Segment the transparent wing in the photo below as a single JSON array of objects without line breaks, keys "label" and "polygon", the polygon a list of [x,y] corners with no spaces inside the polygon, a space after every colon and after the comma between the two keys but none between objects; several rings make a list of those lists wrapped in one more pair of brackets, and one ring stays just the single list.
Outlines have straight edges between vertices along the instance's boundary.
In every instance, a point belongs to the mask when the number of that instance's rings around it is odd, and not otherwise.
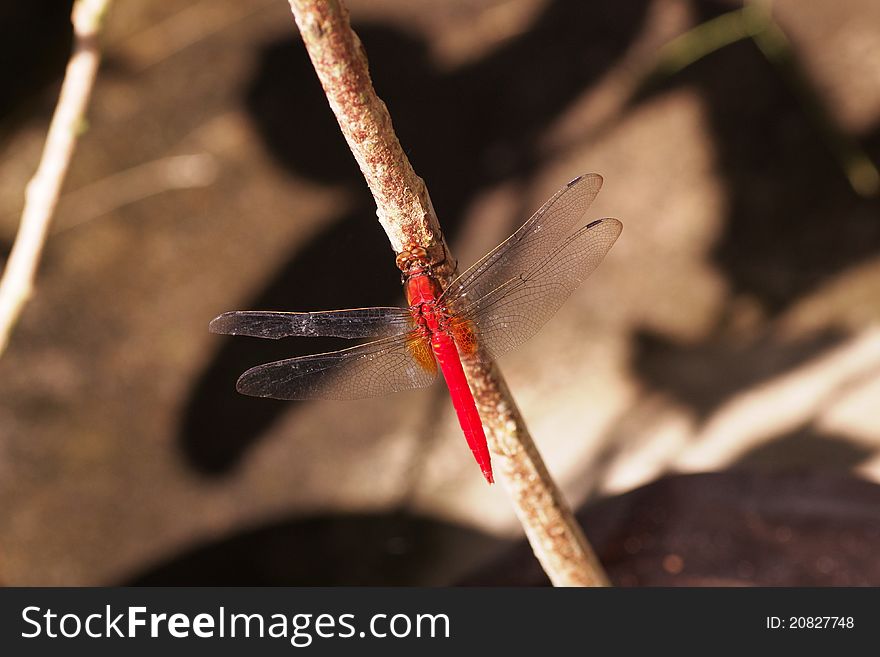
[{"label": "transparent wing", "polygon": [[314,312],[238,311],[224,313],[210,322],[209,331],[216,333],[277,339],[291,336],[357,338],[381,338],[408,332],[413,328],[413,319],[409,309],[392,307],[367,308]]},{"label": "transparent wing", "polygon": [[495,358],[517,347],[536,333],[571,294],[573,290],[595,270],[622,231],[622,224],[617,219],[607,218],[592,222],[574,233],[555,250],[533,265],[531,269],[505,281],[487,294],[461,307],[454,313],[455,321],[464,321],[475,330],[481,345]]},{"label": "transparent wing", "polygon": [[254,367],[242,374],[237,383],[237,391],[247,395],[287,400],[326,399],[346,400],[373,397],[404,390],[424,387],[432,383],[436,375],[436,366],[429,343],[416,331],[337,351],[282,360]]},{"label": "transparent wing", "polygon": [[454,308],[459,298],[478,299],[491,292],[508,281],[532,269],[545,259],[571,231],[576,223],[582,218],[600,190],[603,180],[598,174],[586,174],[574,179],[561,189],[513,234],[458,277],[446,288],[442,297],[450,308]]}]

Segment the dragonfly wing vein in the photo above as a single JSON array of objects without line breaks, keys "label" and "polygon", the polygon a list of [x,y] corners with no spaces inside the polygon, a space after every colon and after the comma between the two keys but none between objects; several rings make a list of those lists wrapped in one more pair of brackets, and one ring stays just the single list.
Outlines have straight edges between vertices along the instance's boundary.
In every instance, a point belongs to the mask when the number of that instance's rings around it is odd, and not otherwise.
[{"label": "dragonfly wing vein", "polygon": [[245,372],[238,380],[237,389],[244,394],[261,397],[289,400],[323,399],[350,400],[384,395],[388,393],[429,386],[435,378],[436,370],[419,363],[413,356],[413,352],[425,338],[416,331],[333,352],[292,358],[257,366]]},{"label": "dragonfly wing vein", "polygon": [[406,332],[413,327],[413,319],[409,309],[393,307],[376,307],[330,311],[307,312],[251,311],[235,311],[224,313],[210,322],[209,329],[215,333],[275,339],[294,336],[309,337],[371,338],[383,338]]},{"label": "dragonfly wing vein", "polygon": [[598,174],[586,174],[573,180],[555,194],[516,231],[508,238],[453,281],[444,292],[443,297],[450,307],[460,298],[479,299],[510,279],[530,270],[545,259],[566,236],[584,215],[600,190],[603,180]]},{"label": "dragonfly wing vein", "polygon": [[480,343],[495,358],[517,347],[535,334],[570,295],[574,289],[592,273],[610,249],[622,230],[622,225],[617,219],[607,218],[590,224],[571,235],[559,248],[534,265],[531,270],[508,280],[458,312],[456,316],[473,323],[476,328]]}]

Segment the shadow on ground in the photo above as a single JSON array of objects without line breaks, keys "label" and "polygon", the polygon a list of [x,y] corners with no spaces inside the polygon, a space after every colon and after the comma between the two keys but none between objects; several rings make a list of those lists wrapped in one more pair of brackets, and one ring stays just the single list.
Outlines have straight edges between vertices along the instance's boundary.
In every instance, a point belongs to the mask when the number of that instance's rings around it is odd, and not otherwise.
[{"label": "shadow on ground", "polygon": [[874,452],[871,447],[853,441],[842,435],[826,434],[807,424],[762,443],[746,453],[735,462],[734,467],[766,470],[802,468],[807,469],[819,463],[828,471],[849,472],[872,457]]},{"label": "shadow on ground", "polygon": [[[8,2],[0,4],[0,60],[6,64],[0,68],[0,143],[34,112],[44,98],[43,91],[50,85],[60,83],[70,52],[72,37],[70,18],[73,0],[33,0],[29,2]],[[46,104],[46,113],[51,112],[54,105],[54,98]]]},{"label": "shadow on ground", "polygon": [[[833,150],[832,140],[825,133],[832,114],[823,104],[823,95],[796,57],[779,66],[772,64],[751,40],[744,40],[715,51],[673,76],[650,79],[631,102],[633,107],[682,88],[699,93],[714,147],[715,163],[727,197],[720,235],[710,257],[729,287],[728,303],[711,332],[698,341],[680,344],[651,331],[636,331],[631,369],[635,378],[651,390],[666,393],[704,420],[734,397],[819,358],[847,337],[844,331],[829,330],[791,340],[782,339],[772,331],[773,321],[836,276],[880,256],[880,196],[862,197],[853,190]],[[756,306],[762,327],[750,338],[730,338],[737,314],[734,304],[741,298]],[[874,162],[880,160],[880,129],[875,125],[863,134],[853,135]],[[727,3],[692,1],[697,21],[709,20],[732,8]],[[789,446],[795,462],[799,462],[796,440],[787,440],[775,447]],[[861,451],[842,442],[842,452]]]},{"label": "shadow on ground", "polygon": [[[637,95],[635,103],[643,103],[658,95],[682,88],[696,90],[702,98],[716,153],[715,158],[728,198],[723,233],[713,254],[714,261],[725,274],[735,294],[745,294],[757,298],[772,317],[834,275],[880,253],[880,196],[860,197],[850,185],[834,152],[832,142],[823,133],[831,115],[821,99],[822,94],[796,57],[783,66],[770,63],[752,40],[743,40],[712,53],[677,74],[663,79],[653,78]],[[724,2],[693,2],[697,21],[708,20],[731,8]],[[880,158],[877,127],[855,136],[875,162]]]},{"label": "shadow on ground", "polygon": [[661,391],[694,410],[698,418],[705,420],[739,393],[755,388],[764,382],[783,376],[837,346],[846,338],[845,334],[835,331],[826,331],[797,339],[783,340],[774,335],[764,334],[748,341],[710,338],[698,343],[678,344],[654,333],[640,332],[635,335],[631,366],[653,390]]},{"label": "shadow on ground", "polygon": [[179,586],[214,585],[286,585],[290,586],[385,585],[419,585],[442,584],[442,576],[462,572],[462,563],[474,564],[503,548],[504,541],[474,530],[432,519],[404,513],[387,514],[346,514],[292,519],[239,533],[216,542],[199,546],[132,577],[126,584]]}]

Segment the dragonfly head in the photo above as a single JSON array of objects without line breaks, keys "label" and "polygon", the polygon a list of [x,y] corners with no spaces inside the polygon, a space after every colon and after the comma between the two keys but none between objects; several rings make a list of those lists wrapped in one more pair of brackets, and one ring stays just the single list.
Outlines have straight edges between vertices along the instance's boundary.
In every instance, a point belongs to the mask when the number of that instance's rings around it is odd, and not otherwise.
[{"label": "dragonfly head", "polygon": [[427,248],[419,246],[413,246],[399,253],[396,258],[396,262],[397,266],[405,276],[419,273],[414,269],[423,269],[427,267],[431,264]]},{"label": "dragonfly head", "polygon": [[399,253],[396,258],[396,263],[401,272],[401,283],[409,289],[408,281],[421,275],[430,275],[432,263],[427,249],[420,246],[415,246]]},{"label": "dragonfly head", "polygon": [[412,275],[420,271],[429,270],[433,267],[438,267],[447,261],[448,255],[442,242],[438,242],[427,246],[413,245],[398,253],[396,257],[396,263],[398,268],[405,274]]}]

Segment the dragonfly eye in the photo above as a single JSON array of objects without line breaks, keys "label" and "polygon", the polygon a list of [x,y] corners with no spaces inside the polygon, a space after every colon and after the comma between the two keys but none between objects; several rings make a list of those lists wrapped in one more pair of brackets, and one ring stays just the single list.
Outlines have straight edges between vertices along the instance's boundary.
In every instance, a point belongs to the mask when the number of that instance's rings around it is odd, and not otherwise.
[{"label": "dragonfly eye", "polygon": [[420,246],[414,246],[399,253],[396,257],[396,265],[403,272],[411,274],[414,267],[420,267],[427,270],[433,265],[438,264],[429,252],[428,248]]},{"label": "dragonfly eye", "polygon": [[412,258],[411,254],[409,250],[405,250],[396,255],[396,264],[399,269],[405,274],[409,267],[409,264]]}]

